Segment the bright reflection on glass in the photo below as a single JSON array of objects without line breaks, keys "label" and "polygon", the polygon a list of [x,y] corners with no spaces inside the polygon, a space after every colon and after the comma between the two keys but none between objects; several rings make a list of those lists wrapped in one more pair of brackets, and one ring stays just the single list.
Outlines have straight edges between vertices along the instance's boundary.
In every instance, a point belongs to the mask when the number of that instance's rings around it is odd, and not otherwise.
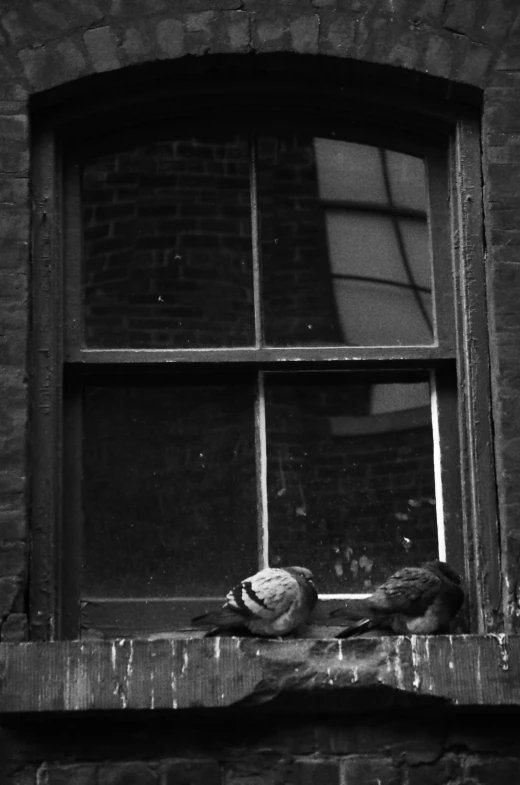
[{"label": "bright reflection on glass", "polygon": [[380,383],[374,375],[352,374],[305,374],[297,378],[273,374],[266,376],[266,401],[270,562],[274,566],[291,562],[312,568],[321,593],[369,592],[395,569],[438,557],[438,543],[429,383],[419,377]]},{"label": "bright reflection on glass", "polygon": [[432,305],[432,270],[427,217],[426,174],[423,159],[382,148],[323,138],[295,136],[286,138],[261,137],[258,143],[258,188],[265,337],[268,344],[289,345],[426,345],[434,342],[434,323]]},{"label": "bright reflection on glass", "polygon": [[96,597],[165,596],[224,596],[231,586],[254,569],[257,562],[255,451],[253,408],[253,383],[247,380],[222,382],[205,378],[174,383],[167,381],[105,383],[102,379],[87,385],[84,395],[83,486],[84,529],[83,594]]}]

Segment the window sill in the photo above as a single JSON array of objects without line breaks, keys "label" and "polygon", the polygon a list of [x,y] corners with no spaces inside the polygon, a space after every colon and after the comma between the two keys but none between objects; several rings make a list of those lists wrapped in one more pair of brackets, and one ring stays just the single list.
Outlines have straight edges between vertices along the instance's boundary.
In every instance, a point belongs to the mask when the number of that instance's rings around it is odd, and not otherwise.
[{"label": "window sill", "polygon": [[319,700],[321,709],[345,712],[414,704],[465,706],[520,705],[520,636],[486,635],[369,637],[347,640],[222,638],[122,639],[111,641],[79,641],[12,643],[0,644],[0,713],[112,710],[162,710],[243,706],[285,702],[307,707]]}]

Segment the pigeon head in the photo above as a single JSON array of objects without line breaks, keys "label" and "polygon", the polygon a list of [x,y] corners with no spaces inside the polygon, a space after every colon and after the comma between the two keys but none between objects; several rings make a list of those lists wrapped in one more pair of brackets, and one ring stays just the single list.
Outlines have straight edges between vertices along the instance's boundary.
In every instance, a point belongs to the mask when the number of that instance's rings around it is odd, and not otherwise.
[{"label": "pigeon head", "polygon": [[429,570],[434,573],[440,574],[449,579],[453,583],[458,586],[460,585],[461,579],[457,572],[446,563],[445,562],[436,560],[437,561],[426,562],[423,566],[424,568]]},{"label": "pigeon head", "polygon": [[291,573],[297,577],[301,577],[303,578],[314,587],[314,577],[311,571],[304,567],[296,566],[293,566],[285,568],[287,572]]}]

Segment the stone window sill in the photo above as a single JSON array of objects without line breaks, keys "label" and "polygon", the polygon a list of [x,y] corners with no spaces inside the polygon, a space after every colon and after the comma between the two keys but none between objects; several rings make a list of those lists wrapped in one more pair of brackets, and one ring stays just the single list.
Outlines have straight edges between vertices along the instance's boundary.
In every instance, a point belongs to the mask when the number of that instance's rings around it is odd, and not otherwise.
[{"label": "stone window sill", "polygon": [[341,712],[382,708],[393,705],[520,706],[520,636],[488,635],[462,635],[458,636],[401,636],[367,637],[348,640],[220,638],[118,639],[111,641],[77,641],[13,643],[0,644],[0,713],[124,710],[160,710],[233,707],[264,704],[311,707]]}]

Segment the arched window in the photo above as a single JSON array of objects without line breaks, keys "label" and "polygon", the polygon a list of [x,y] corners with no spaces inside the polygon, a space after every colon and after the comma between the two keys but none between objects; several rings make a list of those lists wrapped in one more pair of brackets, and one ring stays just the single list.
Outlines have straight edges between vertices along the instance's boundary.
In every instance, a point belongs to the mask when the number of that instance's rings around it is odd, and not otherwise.
[{"label": "arched window", "polygon": [[457,247],[449,239],[459,232],[459,184],[454,180],[456,123],[450,115],[423,118],[379,108],[341,92],[310,108],[302,94],[264,89],[216,96],[201,83],[197,92],[106,113],[64,116],[52,129],[44,123],[37,142],[41,163],[55,155],[63,237],[59,285],[64,309],[54,370],[64,382],[55,404],[62,410],[63,493],[59,492],[61,559],[60,634],[72,637],[139,633],[189,627],[191,616],[221,601],[233,583],[264,566],[300,564],[311,568],[324,601],[367,593],[397,567],[442,557],[463,573],[470,546],[464,497],[466,425],[459,393],[469,374],[461,358],[463,323]]}]

